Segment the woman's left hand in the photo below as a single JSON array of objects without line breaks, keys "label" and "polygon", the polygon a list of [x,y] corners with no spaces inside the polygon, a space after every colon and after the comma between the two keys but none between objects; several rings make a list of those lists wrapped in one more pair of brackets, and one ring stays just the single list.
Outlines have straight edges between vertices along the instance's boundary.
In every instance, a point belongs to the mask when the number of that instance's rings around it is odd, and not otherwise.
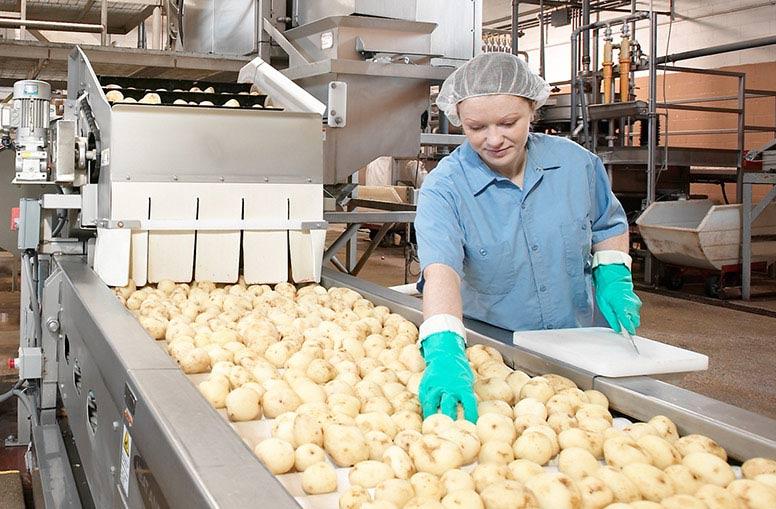
[{"label": "woman's left hand", "polygon": [[642,302],[634,292],[631,272],[627,265],[619,263],[597,265],[593,270],[593,278],[596,300],[598,307],[612,329],[619,333],[623,327],[632,335],[636,333],[636,329],[640,326],[640,310]]}]

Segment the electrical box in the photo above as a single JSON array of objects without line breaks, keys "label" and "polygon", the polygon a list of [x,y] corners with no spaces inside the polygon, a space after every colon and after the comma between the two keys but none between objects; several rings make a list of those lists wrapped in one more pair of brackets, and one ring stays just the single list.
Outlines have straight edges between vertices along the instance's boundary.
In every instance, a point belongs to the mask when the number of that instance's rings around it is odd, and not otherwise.
[{"label": "electrical box", "polygon": [[40,212],[41,208],[38,199],[27,198],[20,199],[18,226],[18,241],[17,246],[20,251],[28,249],[37,249],[40,242],[40,227],[41,221]]}]

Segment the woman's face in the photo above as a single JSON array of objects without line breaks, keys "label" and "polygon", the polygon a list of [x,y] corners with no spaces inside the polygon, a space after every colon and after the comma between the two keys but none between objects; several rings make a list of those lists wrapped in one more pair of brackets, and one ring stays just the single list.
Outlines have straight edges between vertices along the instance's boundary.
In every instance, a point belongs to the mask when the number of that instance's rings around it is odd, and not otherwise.
[{"label": "woman's face", "polygon": [[458,115],[462,122],[463,131],[472,147],[486,164],[494,170],[509,175],[519,170],[518,165],[522,165],[533,109],[531,101],[521,97],[510,95],[487,95],[489,96],[472,97],[464,100],[457,105]]}]

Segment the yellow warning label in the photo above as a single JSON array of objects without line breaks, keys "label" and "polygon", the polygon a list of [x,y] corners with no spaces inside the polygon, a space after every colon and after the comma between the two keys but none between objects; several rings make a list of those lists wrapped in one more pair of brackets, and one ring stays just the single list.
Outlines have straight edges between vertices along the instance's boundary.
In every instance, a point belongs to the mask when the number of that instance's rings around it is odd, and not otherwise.
[{"label": "yellow warning label", "polygon": [[125,428],[123,435],[123,446],[124,452],[128,457],[130,453],[130,437],[128,432]]}]

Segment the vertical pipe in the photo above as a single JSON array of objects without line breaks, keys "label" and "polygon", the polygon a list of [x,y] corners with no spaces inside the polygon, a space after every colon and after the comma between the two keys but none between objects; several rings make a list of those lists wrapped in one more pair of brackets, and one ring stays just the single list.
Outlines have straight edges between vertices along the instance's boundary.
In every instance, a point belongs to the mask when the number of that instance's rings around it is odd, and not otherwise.
[{"label": "vertical pipe", "polygon": [[752,253],[751,249],[752,203],[752,183],[743,183],[742,178],[738,179],[742,183],[738,185],[742,188],[742,224],[743,228],[742,235],[742,300],[749,300],[751,295],[751,261]]},{"label": "vertical pipe", "polygon": [[[656,193],[656,159],[657,137],[657,119],[656,106],[657,84],[656,59],[657,55],[657,14],[651,10],[649,20],[650,34],[649,71],[649,95],[648,118],[648,149],[647,174],[647,193],[645,206],[648,206],[655,201]],[[645,258],[644,277],[646,283],[652,284],[652,257],[648,253]]]},{"label": "vertical pipe", "polygon": [[738,132],[738,163],[736,195],[736,203],[741,203],[743,198],[742,193],[744,167],[743,169],[744,158],[743,154],[745,146],[745,101],[746,97],[745,84],[745,75],[738,77],[738,124],[737,128]]},{"label": "vertical pipe", "polygon": [[[626,34],[623,34],[621,39],[619,55],[619,68],[620,102],[628,102],[630,98],[631,54],[630,37]],[[628,25],[624,25],[624,30]]]},{"label": "vertical pipe", "polygon": [[539,47],[539,75],[543,78],[545,78],[545,42],[544,5],[544,0],[540,0],[539,5],[540,12],[539,15],[539,26],[540,30]]},{"label": "vertical pipe", "polygon": [[519,13],[519,0],[512,0],[511,25],[511,48],[514,55],[518,54],[519,45],[518,41],[519,35],[518,25]]},{"label": "vertical pipe", "polygon": [[152,17],[152,39],[151,49],[159,50],[163,49],[162,44],[163,39],[162,30],[162,12],[160,7],[156,7],[153,12]]},{"label": "vertical pipe", "polygon": [[[590,30],[586,28],[582,32],[582,63],[583,73],[586,74],[590,69]],[[590,24],[590,0],[583,0],[582,5],[582,17],[581,24],[585,27]]]},{"label": "vertical pipe", "polygon": [[141,21],[138,25],[137,30],[138,30],[137,35],[137,48],[142,49],[147,48],[147,41],[145,25],[145,21]]},{"label": "vertical pipe", "polygon": [[[27,20],[27,0],[21,0],[20,5],[20,20]],[[23,24],[19,29],[19,34],[20,40],[25,40],[27,32],[26,28]]]},{"label": "vertical pipe", "polygon": [[108,46],[108,26],[107,28],[108,20],[108,7],[107,0],[101,0],[100,11],[100,22],[102,26],[101,33],[101,46]]},{"label": "vertical pipe", "polygon": [[570,95],[570,133],[573,133],[576,127],[578,111],[577,104],[577,75],[578,71],[577,64],[577,34],[572,31],[571,42],[571,62]]},{"label": "vertical pipe", "polygon": [[603,76],[603,97],[602,102],[605,104],[612,103],[613,68],[613,47],[610,27],[606,27],[604,35],[604,47],[602,64],[603,68],[602,72]]}]

